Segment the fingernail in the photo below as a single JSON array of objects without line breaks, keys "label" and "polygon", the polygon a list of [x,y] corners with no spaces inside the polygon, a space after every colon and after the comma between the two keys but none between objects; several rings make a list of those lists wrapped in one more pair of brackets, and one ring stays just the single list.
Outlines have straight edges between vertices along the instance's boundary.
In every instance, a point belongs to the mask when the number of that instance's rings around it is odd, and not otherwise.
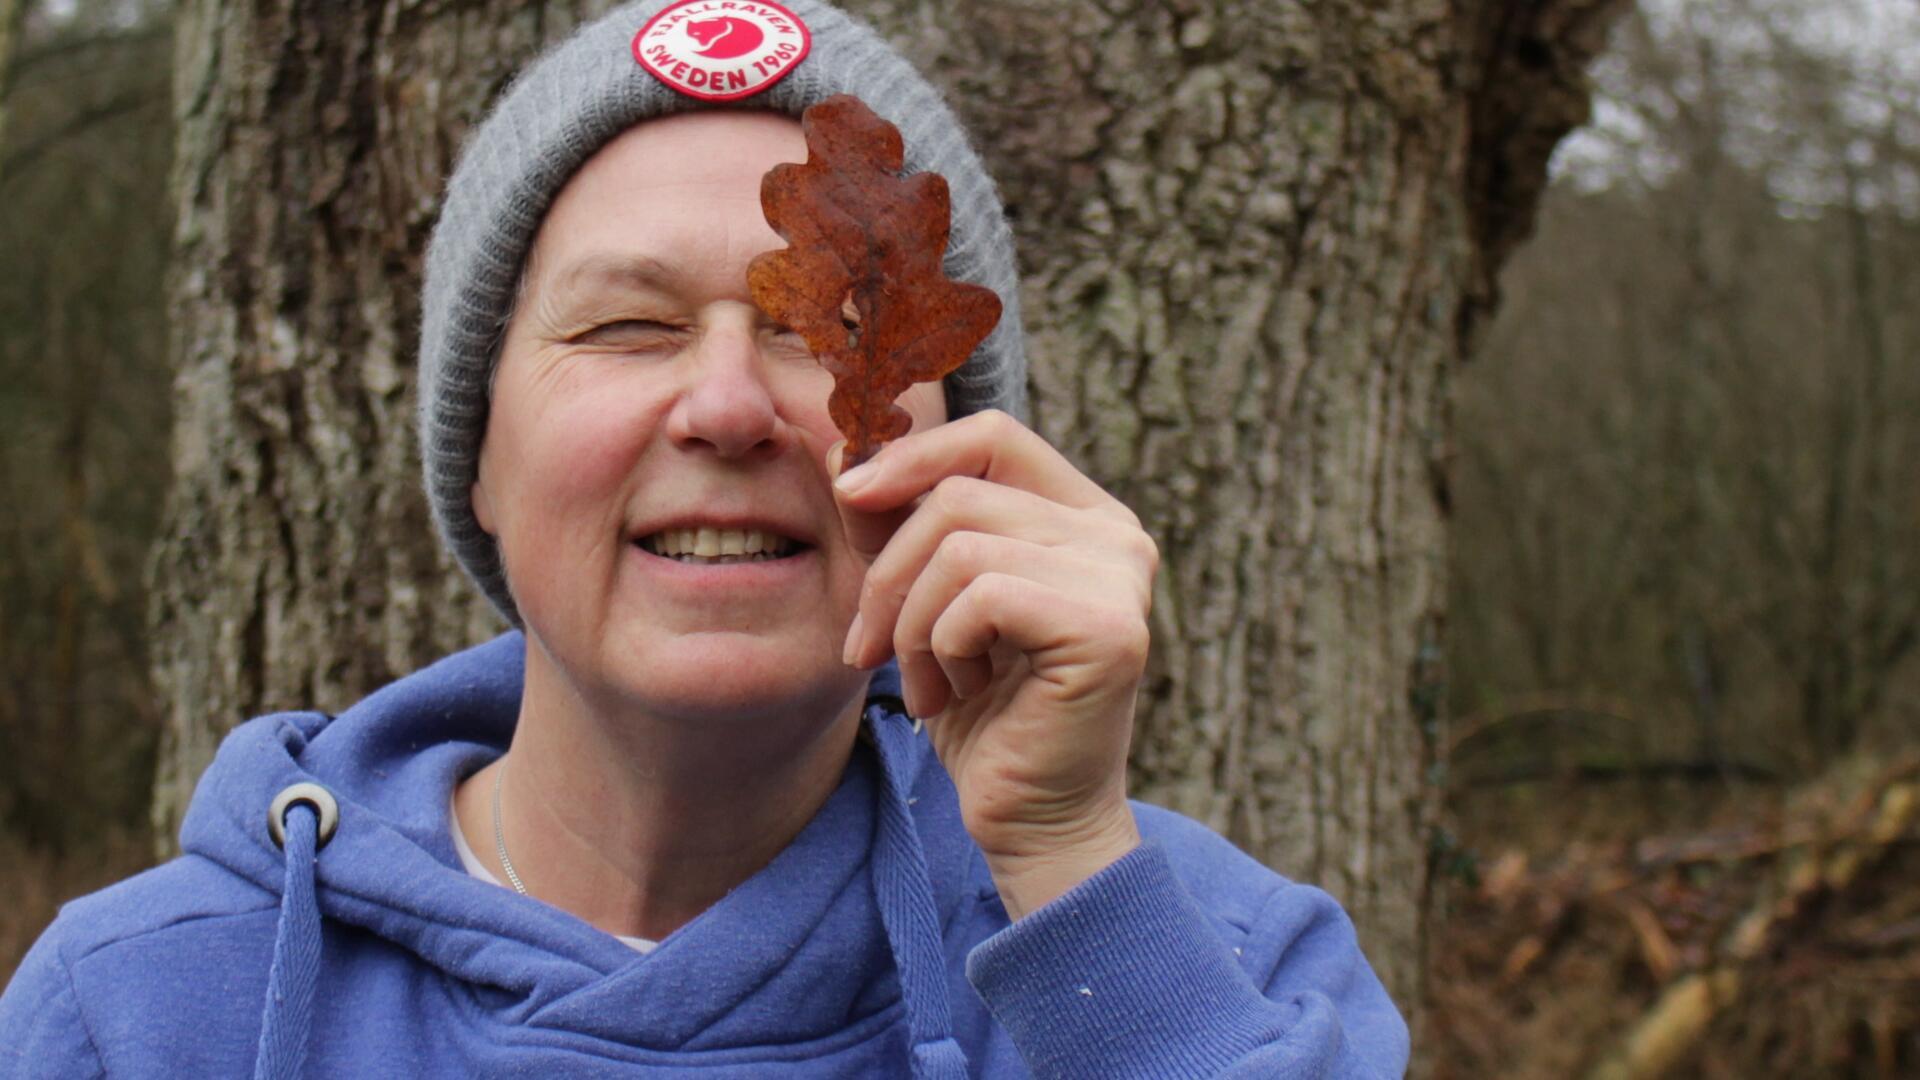
[{"label": "fingernail", "polygon": [[843,648],[843,663],[849,666],[853,666],[858,647],[861,643],[862,630],[863,626],[861,614],[856,613]]},{"label": "fingernail", "polygon": [[852,494],[869,485],[877,475],[877,469],[874,462],[869,462],[860,465],[842,474],[835,482],[835,487],[843,494]]}]

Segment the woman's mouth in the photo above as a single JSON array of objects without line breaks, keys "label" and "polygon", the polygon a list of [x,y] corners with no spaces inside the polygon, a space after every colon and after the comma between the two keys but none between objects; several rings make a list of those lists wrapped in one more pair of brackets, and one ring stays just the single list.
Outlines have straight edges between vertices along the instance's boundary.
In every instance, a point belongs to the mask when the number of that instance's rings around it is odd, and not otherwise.
[{"label": "woman's mouth", "polygon": [[699,527],[663,530],[640,538],[636,543],[651,554],[689,564],[710,565],[749,562],[764,562],[787,558],[799,553],[806,545],[767,530]]}]

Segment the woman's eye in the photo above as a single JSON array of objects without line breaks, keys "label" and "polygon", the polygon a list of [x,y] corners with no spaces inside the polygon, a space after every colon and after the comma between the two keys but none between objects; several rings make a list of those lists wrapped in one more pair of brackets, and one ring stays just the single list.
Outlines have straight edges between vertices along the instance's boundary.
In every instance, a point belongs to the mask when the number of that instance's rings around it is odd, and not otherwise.
[{"label": "woman's eye", "polygon": [[649,320],[621,320],[596,327],[579,336],[576,340],[590,344],[661,345],[671,343],[677,338],[678,332],[676,328],[666,324]]}]

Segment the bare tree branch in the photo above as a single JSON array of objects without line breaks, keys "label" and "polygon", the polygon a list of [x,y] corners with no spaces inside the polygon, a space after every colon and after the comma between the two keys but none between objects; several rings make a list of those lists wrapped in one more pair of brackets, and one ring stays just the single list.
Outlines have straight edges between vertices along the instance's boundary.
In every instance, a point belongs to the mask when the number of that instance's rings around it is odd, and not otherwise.
[{"label": "bare tree branch", "polygon": [[96,126],[119,117],[150,107],[164,107],[165,97],[145,87],[121,93],[82,109],[56,128],[25,142],[0,161],[0,191],[4,189],[43,155]]},{"label": "bare tree branch", "polygon": [[[79,34],[40,44],[32,48],[16,47],[12,63],[0,71],[0,100],[10,96],[25,78],[37,70],[64,58],[93,51],[156,44],[168,38],[172,30],[165,22],[155,22],[125,31]],[[24,0],[0,0],[0,7],[10,3],[24,4]]]}]

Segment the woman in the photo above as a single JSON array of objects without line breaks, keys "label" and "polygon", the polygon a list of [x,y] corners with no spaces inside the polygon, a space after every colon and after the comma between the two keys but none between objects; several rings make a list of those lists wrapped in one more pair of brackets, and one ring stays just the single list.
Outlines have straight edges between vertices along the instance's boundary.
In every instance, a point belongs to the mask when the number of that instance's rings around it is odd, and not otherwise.
[{"label": "woman", "polygon": [[[938,95],[870,31],[825,5],[646,1],[612,12],[530,67],[473,137],[452,180],[429,256],[421,349],[423,458],[442,535],[516,631],[399,681],[341,715],[267,716],[235,731],[202,781],[183,829],[184,857],[66,908],[0,1000],[0,1075],[603,1075],[644,1070],[712,1076],[1393,1076],[1405,1068],[1406,1031],[1330,898],[1272,875],[1193,822],[1125,799],[1125,762],[1156,555],[1135,517],[1018,422],[1025,374],[1010,239],[989,181]],[[825,405],[830,379],[795,336],[752,305],[746,264],[781,243],[759,211],[760,177],[806,156],[797,113],[839,91],[858,95],[902,127],[910,169],[942,172],[955,193],[948,274],[996,289],[1003,323],[953,378],[906,394],[913,432],[844,474]]]}]

